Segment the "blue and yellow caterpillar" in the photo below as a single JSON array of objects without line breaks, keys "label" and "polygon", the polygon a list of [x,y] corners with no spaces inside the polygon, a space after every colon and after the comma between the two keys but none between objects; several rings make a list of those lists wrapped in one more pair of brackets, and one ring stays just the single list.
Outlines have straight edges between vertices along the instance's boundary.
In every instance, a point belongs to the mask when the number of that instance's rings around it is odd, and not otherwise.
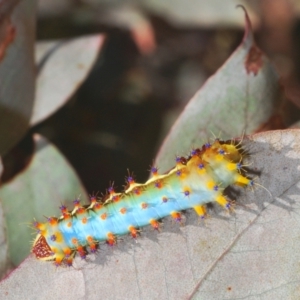
[{"label": "blue and yellow caterpillar", "polygon": [[91,197],[91,204],[82,206],[78,200],[74,200],[75,208],[69,212],[65,206],[61,206],[62,217],[49,217],[46,223],[34,222],[34,226],[37,230],[38,234],[33,244],[32,251],[39,260],[53,260],[57,266],[63,264],[70,266],[76,253],[85,259],[88,249],[92,252],[96,252],[99,242],[105,241],[110,245],[114,245],[118,236],[130,233],[133,238],[137,237],[141,227],[152,225],[154,229],[159,229],[160,224],[158,220],[170,215],[177,221],[181,221],[181,211],[191,208],[203,219],[206,215],[205,203],[216,202],[228,210],[232,210],[232,203],[223,194],[224,189],[232,184],[244,186],[252,186],[254,181],[242,175],[243,157],[239,144],[232,142],[223,142],[217,139],[212,143],[208,143],[197,149],[193,149],[188,157],[177,157],[175,167],[165,174],[158,175],[158,169],[153,166],[151,170],[152,176],[145,184],[136,183],[130,175],[127,179],[128,186],[123,193],[116,193],[112,185],[109,189],[106,196],[100,201],[95,197]]}]

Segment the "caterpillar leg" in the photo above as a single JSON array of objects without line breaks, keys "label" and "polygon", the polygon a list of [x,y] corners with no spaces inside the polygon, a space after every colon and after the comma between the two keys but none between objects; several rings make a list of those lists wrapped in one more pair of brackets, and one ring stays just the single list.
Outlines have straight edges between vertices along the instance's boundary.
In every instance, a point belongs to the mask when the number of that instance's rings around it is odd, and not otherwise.
[{"label": "caterpillar leg", "polygon": [[252,186],[253,184],[253,180],[246,177],[240,174],[238,174],[236,178],[235,184],[236,183],[237,185],[244,186]]},{"label": "caterpillar leg", "polygon": [[162,224],[157,221],[153,219],[152,220],[151,218],[150,223],[153,228],[154,229],[158,231],[160,231],[161,225]]},{"label": "caterpillar leg", "polygon": [[55,258],[54,265],[58,267],[59,266],[63,263],[64,255],[62,252],[57,252]]},{"label": "caterpillar leg", "polygon": [[180,224],[180,226],[184,226],[185,222],[185,219],[180,212],[174,211],[170,213],[170,214],[174,221]]},{"label": "caterpillar leg", "polygon": [[207,217],[206,208],[205,206],[201,205],[197,205],[193,207],[198,216],[202,219],[205,219]]},{"label": "caterpillar leg", "polygon": [[117,242],[116,238],[112,233],[108,233],[107,235],[107,239],[106,243],[110,246],[114,246]]},{"label": "caterpillar leg", "polygon": [[180,213],[175,211],[172,211],[174,212],[170,212],[172,213],[170,214],[175,221],[177,222],[181,222],[182,221],[182,217]]},{"label": "caterpillar leg", "polygon": [[232,201],[227,200],[223,195],[218,195],[220,196],[217,196],[215,200],[217,203],[225,208],[230,211],[233,211],[234,202]]},{"label": "caterpillar leg", "polygon": [[129,230],[132,237],[132,238],[136,239],[138,235],[139,233],[140,235],[140,230],[136,228],[133,226],[129,226]]}]

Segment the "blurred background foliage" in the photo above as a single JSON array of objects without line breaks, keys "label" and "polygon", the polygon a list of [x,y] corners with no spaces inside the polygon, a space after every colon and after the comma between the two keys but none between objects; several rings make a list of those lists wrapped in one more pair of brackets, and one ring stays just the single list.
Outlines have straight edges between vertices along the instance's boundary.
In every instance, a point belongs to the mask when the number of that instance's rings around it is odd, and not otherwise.
[{"label": "blurred background foliage", "polygon": [[[173,0],[164,1],[146,0],[141,1],[69,0],[39,0],[38,7],[37,40],[64,38],[102,32],[108,34],[105,46],[88,78],[65,107],[44,122],[33,128],[33,132],[39,132],[51,140],[65,154],[77,171],[88,191],[105,191],[110,181],[114,181],[117,187],[122,187],[128,167],[140,181],[147,179],[149,167],[159,146],[171,125],[186,103],[206,80],[211,75],[221,66],[241,41],[243,34],[244,16],[236,11],[236,4],[245,4],[248,10],[259,46],[272,60],[283,77],[291,77],[297,82],[297,72],[300,61],[298,49],[300,45],[299,1],[208,1],[196,0],[185,2]],[[276,121],[284,128],[286,116]],[[296,83],[292,89],[298,88]]]}]

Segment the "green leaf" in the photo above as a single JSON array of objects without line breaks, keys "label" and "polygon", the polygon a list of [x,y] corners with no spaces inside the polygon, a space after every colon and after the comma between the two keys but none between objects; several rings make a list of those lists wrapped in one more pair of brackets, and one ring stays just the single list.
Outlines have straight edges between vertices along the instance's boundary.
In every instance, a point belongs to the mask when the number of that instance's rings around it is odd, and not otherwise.
[{"label": "green leaf", "polygon": [[26,169],[8,182],[2,185],[0,189],[0,198],[4,211],[5,223],[6,223],[10,257],[13,263],[17,265],[29,254],[30,248],[30,243],[34,236],[33,234],[34,230],[30,228],[30,224],[35,218],[41,221],[45,221],[45,216],[58,216],[60,213],[58,207],[73,200],[71,197],[78,197],[80,194],[83,201],[87,201],[87,195],[75,172],[59,151],[44,138],[38,135],[34,135],[35,149],[32,159]]}]

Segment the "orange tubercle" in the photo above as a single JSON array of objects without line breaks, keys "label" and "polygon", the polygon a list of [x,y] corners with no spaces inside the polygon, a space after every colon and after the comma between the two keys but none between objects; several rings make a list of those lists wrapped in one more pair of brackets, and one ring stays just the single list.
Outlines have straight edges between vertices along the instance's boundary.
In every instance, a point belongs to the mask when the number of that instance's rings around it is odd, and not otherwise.
[{"label": "orange tubercle", "polygon": [[70,248],[67,248],[63,250],[65,255],[67,256],[71,255],[72,251]]},{"label": "orange tubercle", "polygon": [[104,213],[100,215],[100,217],[102,220],[106,220],[107,218],[107,213]]},{"label": "orange tubercle", "polygon": [[141,208],[143,209],[147,209],[148,207],[148,203],[144,202],[142,203],[141,204]]},{"label": "orange tubercle", "polygon": [[124,207],[120,209],[120,213],[122,214],[126,214],[127,210],[125,207]]},{"label": "orange tubercle", "polygon": [[160,229],[160,225],[159,222],[153,219],[149,221],[151,222],[150,223],[152,227],[156,230],[159,230]]},{"label": "orange tubercle", "polygon": [[129,230],[130,232],[132,237],[135,238],[137,238],[138,232],[139,232],[135,227],[131,226],[130,225]]},{"label": "orange tubercle", "polygon": [[71,241],[73,245],[78,245],[78,240],[76,238],[72,238]]},{"label": "orange tubercle", "polygon": [[108,245],[112,246],[116,244],[116,238],[112,233],[108,233],[107,236],[108,237],[107,242]]},{"label": "orange tubercle", "polygon": [[171,216],[174,217],[172,218],[179,222],[182,220],[182,217],[180,213],[178,212],[171,212]]},{"label": "orange tubercle", "polygon": [[154,184],[156,188],[161,189],[163,187],[163,183],[162,180],[157,180],[157,182],[156,180]]},{"label": "orange tubercle", "polygon": [[73,257],[67,257],[69,258],[65,258],[65,262],[67,266],[72,266],[73,262]]}]

